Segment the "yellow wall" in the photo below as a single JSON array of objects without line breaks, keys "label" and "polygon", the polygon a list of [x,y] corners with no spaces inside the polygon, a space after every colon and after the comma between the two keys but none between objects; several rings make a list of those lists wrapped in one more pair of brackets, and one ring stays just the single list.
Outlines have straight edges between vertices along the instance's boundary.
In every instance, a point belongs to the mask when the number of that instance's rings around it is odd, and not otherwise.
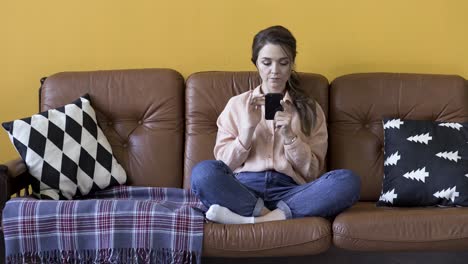
[{"label": "yellow wall", "polygon": [[[250,61],[250,46],[253,35],[259,30],[274,24],[281,24],[289,28],[298,40],[297,70],[321,73],[331,80],[339,75],[356,72],[385,71],[459,74],[468,79],[468,0],[336,0],[311,1],[257,0],[125,0],[39,0],[0,0],[0,122],[27,116],[36,112],[38,107],[37,94],[40,78],[61,71],[131,68],[166,67],[176,69],[185,76],[197,71],[214,70],[255,70]],[[0,131],[0,163],[17,156],[4,131]]]}]

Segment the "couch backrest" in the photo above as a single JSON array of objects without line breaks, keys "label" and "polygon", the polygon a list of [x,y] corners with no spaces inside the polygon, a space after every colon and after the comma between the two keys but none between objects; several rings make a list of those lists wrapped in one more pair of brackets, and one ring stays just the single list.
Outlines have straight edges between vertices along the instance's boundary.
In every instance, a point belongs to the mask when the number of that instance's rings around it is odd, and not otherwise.
[{"label": "couch backrest", "polygon": [[[218,117],[231,97],[249,90],[249,88],[254,88],[260,84],[260,79],[257,72],[201,72],[190,75],[186,82],[186,121],[184,169],[184,188],[189,188],[191,171],[194,165],[203,160],[214,159],[213,150],[217,132],[217,127],[216,122]],[[327,116],[328,110],[328,80],[321,75],[308,73],[298,73],[301,80],[301,87],[319,103]]]},{"label": "couch backrest", "polygon": [[380,195],[383,176],[383,127],[381,121],[383,117],[395,117],[399,118],[457,122],[468,122],[468,88],[466,80],[459,76],[449,75],[415,74],[365,73],[347,75],[339,77],[332,82],[330,93],[329,132],[329,169],[346,168],[355,171],[362,178],[361,200],[376,201]]},{"label": "couch backrest", "polygon": [[177,71],[166,69],[144,69],[142,70],[123,70],[59,73],[48,77],[42,86],[40,97],[41,101],[40,107],[42,111],[67,104],[87,93],[90,95],[92,105],[95,109],[98,122],[109,141],[116,157],[128,174],[130,185],[147,186],[181,187],[183,174],[182,162],[184,143],[184,79]]}]

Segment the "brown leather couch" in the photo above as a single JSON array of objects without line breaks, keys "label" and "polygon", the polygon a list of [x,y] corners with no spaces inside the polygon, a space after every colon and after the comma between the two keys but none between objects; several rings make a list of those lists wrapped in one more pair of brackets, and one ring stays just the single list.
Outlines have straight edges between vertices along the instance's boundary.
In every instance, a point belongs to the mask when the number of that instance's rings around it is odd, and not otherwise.
[{"label": "brown leather couch", "polygon": [[[326,78],[318,74],[300,73],[303,87],[322,107],[327,117],[329,133],[328,170],[343,168],[351,169],[361,177],[362,183],[360,202],[334,219],[314,217],[256,224],[236,225],[205,223],[203,250],[204,261],[208,263],[235,263],[242,257],[242,262],[275,263],[347,263],[354,260],[363,263],[406,263],[413,262],[438,263],[442,262],[463,263],[468,255],[468,208],[378,208],[374,205],[380,194],[383,172],[383,134],[381,120],[383,116],[397,116],[410,119],[443,120],[457,122],[468,122],[468,83],[460,76],[412,74],[380,73],[351,74],[339,77],[329,84]],[[55,74],[44,80],[40,92],[40,111],[63,105],[86,93],[90,93],[100,126],[111,144],[117,158],[129,174],[129,185],[189,188],[191,170],[198,161],[213,158],[213,149],[217,131],[216,120],[230,97],[256,87],[261,81],[255,72],[203,72],[191,74],[186,81],[178,72],[168,69],[145,69],[84,72],[68,72]],[[28,186],[28,174],[21,159],[0,166],[0,209],[11,195]],[[3,232],[0,241],[2,252],[0,259],[4,259]]]}]

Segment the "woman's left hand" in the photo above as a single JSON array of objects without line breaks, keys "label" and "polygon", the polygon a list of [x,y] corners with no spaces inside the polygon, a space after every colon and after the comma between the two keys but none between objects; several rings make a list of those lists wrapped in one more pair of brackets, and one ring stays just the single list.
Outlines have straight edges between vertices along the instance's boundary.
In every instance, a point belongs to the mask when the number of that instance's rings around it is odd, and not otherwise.
[{"label": "woman's left hand", "polygon": [[281,135],[282,133],[283,138],[289,142],[291,140],[296,136],[292,130],[291,128],[291,124],[293,113],[293,106],[291,102],[282,100],[280,102],[283,108],[283,111],[277,111],[274,118],[275,124],[275,130],[279,128]]}]

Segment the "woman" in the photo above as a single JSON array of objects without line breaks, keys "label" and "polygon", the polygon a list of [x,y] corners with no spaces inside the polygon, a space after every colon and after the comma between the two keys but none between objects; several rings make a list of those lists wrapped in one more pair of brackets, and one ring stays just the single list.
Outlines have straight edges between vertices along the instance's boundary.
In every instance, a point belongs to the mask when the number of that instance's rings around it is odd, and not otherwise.
[{"label": "woman", "polygon": [[[325,116],[320,106],[311,98],[299,89],[299,81],[293,69],[296,55],[296,40],[289,30],[281,26],[273,26],[259,32],[254,38],[252,48],[252,61],[258,70],[263,83],[254,89],[231,98],[217,120],[218,131],[214,153],[216,160],[199,162],[193,169],[191,179],[191,189],[209,209],[205,214],[208,219],[215,222],[227,224],[253,223],[309,216],[332,217],[354,204],[359,199],[360,187],[360,179],[349,170],[335,170],[318,177],[325,165],[324,160],[327,148],[327,130]],[[265,96],[269,93],[280,93],[284,95],[281,104],[284,110],[276,112],[273,120],[264,120]]]}]

